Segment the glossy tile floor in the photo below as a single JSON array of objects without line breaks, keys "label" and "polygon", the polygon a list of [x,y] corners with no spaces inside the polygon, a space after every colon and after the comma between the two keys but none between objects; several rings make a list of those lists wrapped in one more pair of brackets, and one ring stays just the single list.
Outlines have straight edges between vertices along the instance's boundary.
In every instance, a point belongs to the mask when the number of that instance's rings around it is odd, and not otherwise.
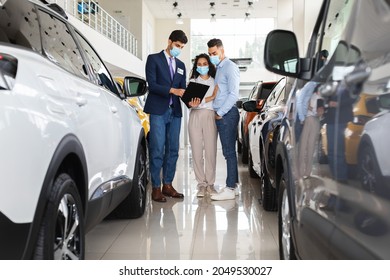
[{"label": "glossy tile floor", "polygon": [[[127,259],[144,260],[167,259],[197,260],[238,259],[278,259],[277,222],[277,212],[265,212],[258,201],[260,180],[248,177],[247,165],[241,164],[241,156],[238,157],[240,182],[240,193],[235,200],[215,202],[210,200],[209,196],[202,198],[196,198],[196,182],[191,162],[192,161],[190,148],[185,148],[180,150],[175,179],[173,185],[178,191],[183,192],[185,196],[184,200],[169,198],[166,203],[153,202],[150,198],[151,188],[148,184],[148,195],[145,213],[141,218],[132,220],[105,220],[88,233],[86,239],[86,259],[95,260],[101,259],[120,260]],[[218,150],[216,188],[223,188],[226,178],[226,164],[219,146]]]}]

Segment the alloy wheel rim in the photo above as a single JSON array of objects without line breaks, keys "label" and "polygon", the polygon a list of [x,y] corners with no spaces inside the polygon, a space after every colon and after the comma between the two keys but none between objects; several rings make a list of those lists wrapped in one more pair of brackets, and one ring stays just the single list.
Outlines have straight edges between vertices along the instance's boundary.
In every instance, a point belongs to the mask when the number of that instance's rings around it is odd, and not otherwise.
[{"label": "alloy wheel rim", "polygon": [[369,191],[373,192],[375,191],[376,179],[375,181],[374,167],[373,160],[368,152],[364,155],[362,167],[363,175],[363,184]]},{"label": "alloy wheel rim", "polygon": [[287,194],[286,189],[284,189],[283,193],[281,209],[282,230],[282,237],[281,237],[283,252],[285,259],[290,259],[290,242],[291,238],[290,229],[290,223],[289,206]]},{"label": "alloy wheel rim", "polygon": [[80,223],[79,211],[76,204],[73,196],[69,194],[65,194],[59,203],[56,221],[54,244],[54,259],[59,260],[64,259],[68,259],[77,260],[81,258],[81,238],[79,222]]},{"label": "alloy wheel rim", "polygon": [[142,153],[139,159],[140,169],[140,170],[138,178],[138,187],[140,191],[139,202],[139,206],[142,208],[144,202],[144,198],[146,191],[145,180],[146,182],[146,162],[144,157]]}]

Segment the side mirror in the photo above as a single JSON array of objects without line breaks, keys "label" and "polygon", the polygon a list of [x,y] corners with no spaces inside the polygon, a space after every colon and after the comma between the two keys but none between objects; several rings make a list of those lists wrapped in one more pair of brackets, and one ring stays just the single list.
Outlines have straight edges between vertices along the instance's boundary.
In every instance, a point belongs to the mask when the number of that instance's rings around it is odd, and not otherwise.
[{"label": "side mirror", "polygon": [[261,111],[256,108],[257,104],[258,103],[254,100],[247,100],[249,101],[245,101],[242,105],[243,109],[248,112],[258,112]]},{"label": "side mirror", "polygon": [[390,108],[390,94],[388,93],[386,94],[384,94],[377,97],[378,106],[381,108],[389,110]]},{"label": "side mirror", "polygon": [[128,97],[132,97],[141,96],[145,94],[148,90],[147,84],[145,80],[141,78],[127,76],[127,77],[124,78],[124,83],[123,90],[127,98]]},{"label": "side mirror", "polygon": [[277,74],[284,75],[282,76],[298,77],[300,67],[300,63],[298,45],[296,37],[294,33],[290,31],[282,30],[275,30],[268,33],[266,41],[264,51],[264,62],[266,69]]}]

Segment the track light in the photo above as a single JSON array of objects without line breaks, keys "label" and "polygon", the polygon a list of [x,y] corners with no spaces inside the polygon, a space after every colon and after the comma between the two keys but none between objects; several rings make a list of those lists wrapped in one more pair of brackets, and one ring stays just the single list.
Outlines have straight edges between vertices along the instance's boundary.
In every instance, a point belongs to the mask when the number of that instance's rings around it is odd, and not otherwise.
[{"label": "track light", "polygon": [[182,17],[181,19],[182,14],[180,13],[177,14],[176,24],[183,24],[184,23]]},{"label": "track light", "polygon": [[245,13],[244,23],[245,22],[246,22],[250,20],[250,13],[246,12],[248,13]]},{"label": "track light", "polygon": [[214,8],[215,2],[210,2],[210,6],[209,11],[210,14],[214,14],[215,16],[216,11],[215,6]]},{"label": "track light", "polygon": [[247,13],[253,13],[254,9],[254,8],[253,5],[252,7],[253,3],[252,1],[248,1],[248,4]]},{"label": "track light", "polygon": [[210,22],[212,23],[216,22],[215,14],[213,12],[211,15]]},{"label": "track light", "polygon": [[178,4],[176,1],[173,3],[173,6],[172,13],[176,14],[179,13]]}]

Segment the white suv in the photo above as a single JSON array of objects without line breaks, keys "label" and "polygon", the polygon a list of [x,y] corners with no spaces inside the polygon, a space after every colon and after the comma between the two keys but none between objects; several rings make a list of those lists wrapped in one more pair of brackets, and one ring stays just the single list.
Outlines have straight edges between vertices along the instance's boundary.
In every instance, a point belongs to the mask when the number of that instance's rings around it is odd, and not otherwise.
[{"label": "white suv", "polygon": [[123,98],[145,94],[147,89],[145,81],[137,78],[125,77],[125,96],[121,96],[110,74],[101,59],[84,37],[66,19],[65,12],[61,15],[53,10],[61,11],[57,6],[43,5],[38,2],[22,0],[1,0],[0,5],[0,179],[0,259],[84,259],[85,233],[114,210],[116,217],[133,218],[141,216],[145,209],[146,175],[146,142],[143,129],[136,113]]}]

